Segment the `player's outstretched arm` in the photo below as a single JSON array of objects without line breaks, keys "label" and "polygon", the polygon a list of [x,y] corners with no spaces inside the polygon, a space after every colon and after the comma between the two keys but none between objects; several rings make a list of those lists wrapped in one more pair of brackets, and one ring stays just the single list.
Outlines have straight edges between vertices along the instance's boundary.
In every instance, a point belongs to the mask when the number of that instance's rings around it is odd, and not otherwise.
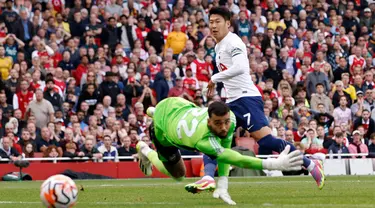
[{"label": "player's outstretched arm", "polygon": [[288,145],[280,155],[277,159],[271,158],[273,159],[269,159],[263,160],[258,158],[246,156],[239,153],[233,150],[229,149],[225,149],[222,153],[218,155],[217,160],[219,162],[227,163],[239,167],[251,169],[256,169],[261,170],[259,169],[276,170],[288,171],[295,170],[300,170],[303,162],[302,159],[303,157],[300,151],[297,150],[290,153],[290,146]]}]

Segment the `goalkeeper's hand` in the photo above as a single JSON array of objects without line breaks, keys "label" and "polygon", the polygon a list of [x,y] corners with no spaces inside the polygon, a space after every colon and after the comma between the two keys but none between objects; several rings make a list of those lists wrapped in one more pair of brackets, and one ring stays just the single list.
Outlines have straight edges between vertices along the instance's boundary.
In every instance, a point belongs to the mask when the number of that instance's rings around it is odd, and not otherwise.
[{"label": "goalkeeper's hand", "polygon": [[226,203],[230,205],[236,205],[236,204],[231,198],[228,192],[228,177],[227,177],[221,176],[223,177],[219,177],[219,179],[217,183],[217,187],[214,192],[213,195],[214,198],[219,198],[225,202]]},{"label": "goalkeeper's hand", "polygon": [[263,169],[272,170],[291,171],[300,170],[303,163],[303,157],[302,153],[298,150],[292,151],[294,152],[289,153],[290,149],[290,145],[287,145],[283,151],[282,151],[277,159],[272,158],[270,159],[263,160]]}]

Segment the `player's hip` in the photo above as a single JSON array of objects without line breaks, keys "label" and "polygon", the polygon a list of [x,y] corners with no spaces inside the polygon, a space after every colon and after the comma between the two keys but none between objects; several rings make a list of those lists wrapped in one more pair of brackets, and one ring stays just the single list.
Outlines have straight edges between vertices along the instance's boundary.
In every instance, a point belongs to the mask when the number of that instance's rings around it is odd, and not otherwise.
[{"label": "player's hip", "polygon": [[254,96],[250,97],[249,96],[247,97],[242,97],[228,103],[228,105],[237,118],[237,125],[242,127],[250,132],[251,132],[259,130],[264,127],[269,125],[268,121],[264,114],[264,107],[262,97],[258,96]]},{"label": "player's hip", "polygon": [[245,90],[239,93],[233,94],[228,93],[227,99],[226,102],[228,104],[236,102],[238,103],[242,102],[253,103],[258,103],[261,101],[263,106],[263,99],[259,92],[259,94],[252,93]]}]

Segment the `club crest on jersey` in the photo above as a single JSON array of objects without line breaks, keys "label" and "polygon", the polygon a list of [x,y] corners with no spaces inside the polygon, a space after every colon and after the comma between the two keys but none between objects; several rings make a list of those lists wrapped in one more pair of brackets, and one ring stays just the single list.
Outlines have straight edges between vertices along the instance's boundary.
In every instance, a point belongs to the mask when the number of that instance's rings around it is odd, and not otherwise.
[{"label": "club crest on jersey", "polygon": [[233,57],[242,53],[242,50],[240,48],[237,47],[235,48],[231,51],[232,58]]}]

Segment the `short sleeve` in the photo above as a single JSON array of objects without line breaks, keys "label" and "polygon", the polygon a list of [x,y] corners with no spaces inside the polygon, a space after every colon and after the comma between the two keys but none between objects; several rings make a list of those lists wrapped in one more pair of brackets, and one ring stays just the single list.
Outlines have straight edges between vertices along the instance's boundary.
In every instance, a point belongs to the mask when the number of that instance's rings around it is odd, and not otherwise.
[{"label": "short sleeve", "polygon": [[52,104],[48,101],[46,100],[48,104],[47,103],[48,107],[48,112],[50,113],[54,113],[54,110]]}]

